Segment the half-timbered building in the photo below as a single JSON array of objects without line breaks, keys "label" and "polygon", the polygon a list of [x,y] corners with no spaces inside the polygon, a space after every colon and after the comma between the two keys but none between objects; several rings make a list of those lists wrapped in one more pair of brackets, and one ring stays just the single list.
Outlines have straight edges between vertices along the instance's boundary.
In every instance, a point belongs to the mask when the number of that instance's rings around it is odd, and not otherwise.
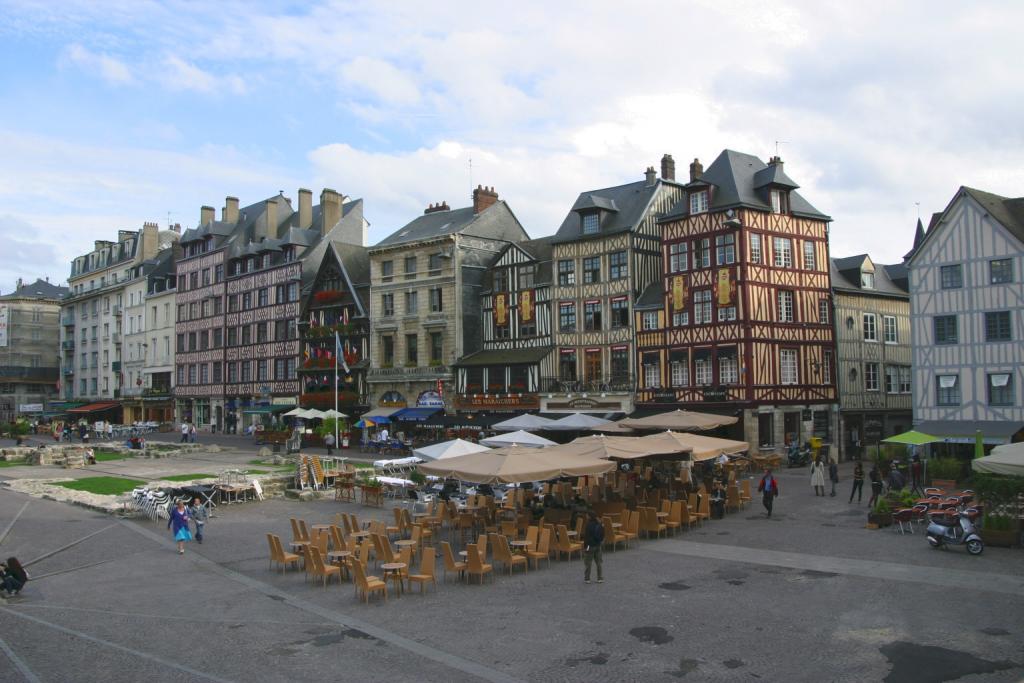
[{"label": "half-timbered building", "polygon": [[883,438],[904,432],[911,427],[911,350],[907,270],[904,264],[886,265],[874,263],[867,254],[831,259],[835,331],[837,346],[837,381],[840,403],[840,456],[849,459],[864,455]]},{"label": "half-timbered building", "polygon": [[972,443],[979,430],[987,443],[1003,443],[1015,437],[1024,426],[1024,402],[1021,397],[1024,368],[1024,198],[1008,198],[962,186],[942,213],[934,216],[926,235],[909,259],[913,356],[913,413],[915,429],[951,440]]},{"label": "half-timbered building", "polygon": [[554,374],[541,378],[541,409],[546,412],[633,413],[636,382],[633,318],[635,299],[648,285],[661,279],[662,267],[658,219],[683,197],[683,186],[675,182],[674,162],[670,155],[663,156],[661,178],[651,166],[641,181],[580,193],[553,239],[552,269],[553,285],[551,317],[554,330]]},{"label": "half-timbered building", "polygon": [[552,237],[546,237],[507,245],[491,267],[480,298],[482,350],[463,357],[456,365],[456,409],[462,411],[510,412],[539,409],[540,403],[541,377],[554,376],[554,359],[551,353],[552,341],[551,287],[552,281]]},{"label": "half-timbered building", "polygon": [[[751,155],[726,150],[705,170],[695,159],[683,199],[661,220],[664,277],[653,293],[645,292],[635,322],[638,332],[638,404],[654,409],[681,407],[740,416],[743,439],[769,450],[794,439],[805,440],[814,435],[831,442],[837,426],[838,410],[835,380],[835,350],[831,314],[827,217],[796,192],[798,186],[784,173],[782,160],[775,156],[768,164]],[[661,295],[660,309],[649,305]]]}]

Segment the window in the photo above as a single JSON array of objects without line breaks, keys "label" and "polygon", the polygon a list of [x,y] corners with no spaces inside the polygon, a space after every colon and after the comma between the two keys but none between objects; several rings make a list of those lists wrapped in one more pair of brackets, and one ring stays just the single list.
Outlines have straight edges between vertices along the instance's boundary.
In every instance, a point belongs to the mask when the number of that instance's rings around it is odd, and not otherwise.
[{"label": "window", "polygon": [[236,346],[238,340],[237,327],[231,327],[227,329],[227,346]]},{"label": "window", "polygon": [[219,315],[223,313],[223,300],[220,296],[213,298],[213,315]]},{"label": "window", "polygon": [[737,316],[737,311],[736,306],[720,306],[717,310],[717,318],[719,322],[735,321]]},{"label": "window", "polygon": [[1001,284],[1013,282],[1013,264],[1012,259],[999,259],[989,261],[990,273],[990,284]]},{"label": "window", "polygon": [[762,239],[760,234],[755,233],[750,235],[750,262],[753,263],[758,264],[762,263]]},{"label": "window", "polygon": [[599,230],[599,213],[589,213],[582,216],[582,228],[583,234],[596,234]]},{"label": "window", "polygon": [[728,233],[730,234],[716,236],[716,264],[720,266],[735,263],[735,233]]},{"label": "window", "polygon": [[418,335],[414,334],[409,334],[405,336],[406,346],[406,365],[418,365]]},{"label": "window", "polygon": [[404,263],[404,276],[406,280],[414,279],[416,275],[417,265],[417,256],[410,256],[405,258]]},{"label": "window", "polygon": [[645,311],[642,315],[642,330],[654,330],[658,328],[658,316],[657,311]]},{"label": "window", "polygon": [[689,386],[689,368],[687,363],[682,360],[673,360],[670,364],[670,376],[671,386],[676,387],[685,387]]},{"label": "window", "polygon": [[283,379],[285,375],[286,369],[286,359],[282,358],[277,358],[274,363],[274,379]]},{"label": "window", "polygon": [[583,279],[584,283],[597,283],[601,282],[601,272],[600,257],[589,257],[583,259]]},{"label": "window", "polygon": [[688,261],[689,255],[688,242],[677,242],[669,245],[669,268],[670,272],[682,272],[688,270]]},{"label": "window", "polygon": [[787,195],[785,191],[777,189],[772,189],[770,192],[771,207],[772,213],[779,214],[787,213]]},{"label": "window", "polygon": [[719,356],[719,378],[721,384],[738,384],[738,360],[735,354],[730,355]]},{"label": "window", "polygon": [[793,264],[792,244],[790,238],[783,238],[773,237],[774,266],[778,267],[792,268]]},{"label": "window", "polygon": [[793,304],[794,298],[794,292],[787,290],[779,290],[777,293],[778,315],[779,322],[794,322]]},{"label": "window", "polygon": [[436,276],[441,274],[442,264],[441,266],[442,256],[440,253],[430,254],[428,258],[428,276]]},{"label": "window", "polygon": [[260,288],[257,293],[257,305],[262,308],[269,305],[269,288]]},{"label": "window", "polygon": [[252,292],[244,292],[242,295],[242,310],[248,310],[252,308]]},{"label": "window", "polygon": [[611,328],[621,328],[629,326],[629,308],[627,298],[611,299]]},{"label": "window", "polygon": [[499,268],[492,271],[492,292],[505,292],[509,290],[509,283],[508,272],[506,268]]},{"label": "window", "polygon": [[898,366],[885,365],[885,392],[888,394],[894,394],[898,393]]},{"label": "window", "polygon": [[[228,312],[236,312],[238,309],[238,299],[237,295],[231,295],[227,297],[227,308]],[[181,306],[179,306],[179,321],[183,320],[182,315]]]},{"label": "window", "polygon": [[216,265],[214,271],[214,282],[218,283],[224,281],[224,267],[221,263],[221,265]]},{"label": "window", "polygon": [[563,332],[571,332],[576,330],[576,304],[571,302],[567,303],[559,303],[559,329]]},{"label": "window", "polygon": [[394,360],[394,338],[389,335],[381,336],[381,349],[382,347],[381,362],[384,367],[392,367]]},{"label": "window", "polygon": [[911,394],[911,366],[899,366],[898,378],[899,386],[898,384],[899,393],[906,394]]},{"label": "window", "polygon": [[629,368],[628,347],[622,346],[611,348],[610,361],[611,378],[613,382],[622,381],[629,377]]},{"label": "window", "polygon": [[562,286],[575,285],[575,260],[560,260],[558,263],[558,284]]},{"label": "window", "polygon": [[866,391],[879,391],[879,363],[864,363],[864,386]]},{"label": "window", "polygon": [[696,357],[694,362],[695,376],[695,385],[700,386],[708,386],[712,384],[712,362],[710,356],[705,355]]},{"label": "window", "polygon": [[418,313],[418,292],[414,291],[405,293],[405,315],[414,315]]},{"label": "window", "polygon": [[394,316],[394,297],[393,293],[382,294],[381,300],[382,314],[384,316]]},{"label": "window", "polygon": [[576,379],[577,375],[577,370],[576,353],[575,349],[561,349],[559,356],[559,376],[562,381],[572,381]]},{"label": "window", "polygon": [[701,324],[712,322],[711,309],[711,299],[712,293],[710,289],[695,290],[693,295],[694,307],[694,324]]},{"label": "window", "polygon": [[660,387],[660,368],[656,354],[651,354],[644,358],[643,370],[644,374],[644,386],[648,388],[656,388]]},{"label": "window", "polygon": [[268,322],[261,322],[254,325],[256,332],[256,341],[259,343],[263,343],[268,341]]},{"label": "window", "polygon": [[689,311],[679,311],[672,314],[672,326],[677,327],[684,326],[689,324]]},{"label": "window", "polygon": [[[186,382],[186,376],[185,378],[186,369],[184,365],[177,365],[177,385],[184,385]],[[83,393],[85,389],[84,387],[85,381],[83,378],[82,382],[83,388],[82,386]]]},{"label": "window", "polygon": [[236,363],[232,362],[227,363],[227,383],[234,383],[238,381],[238,367]]},{"label": "window", "polygon": [[223,328],[214,328],[212,331],[212,347],[216,349],[217,348],[221,348],[223,345]]},{"label": "window", "polygon": [[1014,395],[1012,379],[1012,375],[1008,373],[998,373],[994,374],[988,374],[988,404],[994,406],[1010,406],[1014,405]]},{"label": "window", "polygon": [[883,338],[885,343],[890,344],[894,344],[898,342],[897,324],[897,320],[895,316],[885,315],[887,316],[883,316]]},{"label": "window", "polygon": [[188,367],[189,384],[196,384],[198,376],[197,373],[197,366],[191,363]]},{"label": "window", "polygon": [[1011,332],[1010,311],[985,312],[985,333],[987,342],[1011,341]]},{"label": "window", "polygon": [[520,337],[529,337],[536,336],[537,332],[537,319],[535,314],[530,321],[520,321],[519,329]]},{"label": "window", "polygon": [[955,264],[953,265],[941,266],[940,271],[940,284],[942,289],[951,289],[963,287],[962,268],[961,264]]},{"label": "window", "polygon": [[601,303],[598,301],[587,301],[584,306],[584,329],[587,331],[596,331],[602,329],[601,310]]},{"label": "window", "polygon": [[691,192],[689,196],[690,210],[690,214],[698,214],[707,212],[708,208],[708,196],[706,190],[697,191]]},{"label": "window", "polygon": [[434,288],[430,290],[430,311],[433,313],[439,313],[443,311],[443,296],[441,288]]},{"label": "window", "polygon": [[431,364],[439,364],[443,363],[443,334],[440,332],[430,332],[430,360]]},{"label": "window", "polygon": [[203,286],[207,286],[211,284],[211,272],[209,268],[202,270],[202,282]]},{"label": "window", "polygon": [[780,380],[782,384],[795,384],[798,382],[797,361],[797,351],[794,349],[782,349],[780,352]]},{"label": "window", "polygon": [[393,279],[393,261],[389,260],[387,261],[382,261],[380,265],[381,265],[381,278],[382,282],[391,282]]},{"label": "window", "polygon": [[876,315],[872,313],[864,313],[862,318],[863,336],[864,341],[878,342]]},{"label": "window", "polygon": [[248,325],[244,325],[240,327],[241,333],[241,338],[240,340],[242,345],[246,345],[251,343],[251,327]]},{"label": "window", "polygon": [[934,316],[934,331],[936,344],[958,344],[958,324],[956,315],[947,315],[945,316]]},{"label": "window", "polygon": [[188,333],[188,351],[194,351],[198,350],[197,337],[197,332]]},{"label": "window", "polygon": [[209,383],[209,365],[204,363],[199,366],[200,371],[200,375],[199,382],[203,384]]},{"label": "window", "polygon": [[198,271],[190,273],[189,278],[189,288],[194,289],[198,288],[199,284],[199,272]]},{"label": "window", "polygon": [[[296,359],[293,357],[287,359],[286,364],[286,379],[293,380],[297,378],[297,372]],[[286,251],[286,256],[288,253]]]},{"label": "window", "polygon": [[287,300],[290,302],[298,301],[299,297],[299,284],[296,282],[289,282],[287,290]]},{"label": "window", "polygon": [[267,359],[260,359],[256,361],[256,381],[266,381],[268,377],[269,364]]},{"label": "window", "polygon": [[710,237],[694,241],[693,264],[693,268],[696,269],[710,267]]},{"label": "window", "polygon": [[609,276],[610,280],[617,280],[626,278],[628,275],[628,270],[627,253],[624,251],[620,251],[609,254]]},{"label": "window", "polygon": [[821,376],[822,384],[830,384],[832,381],[832,360],[833,358],[832,351],[824,350],[822,357]]},{"label": "window", "polygon": [[774,412],[758,413],[758,441],[762,447],[768,447],[773,446],[775,442],[774,427]]},{"label": "window", "polygon": [[819,300],[818,311],[818,320],[820,324],[829,324],[829,300],[824,298]]},{"label": "window", "polygon": [[937,405],[944,406],[958,406],[961,402],[961,395],[958,375],[938,375],[936,384],[937,394]]},{"label": "window", "polygon": [[275,298],[274,303],[279,304],[286,302],[286,296],[285,285],[276,285],[275,290]]},{"label": "window", "polygon": [[526,289],[533,288],[535,283],[534,275],[535,273],[535,269],[533,265],[525,265],[518,268],[518,289]]},{"label": "window", "polygon": [[813,241],[806,241],[803,243],[804,255],[804,268],[807,270],[815,270],[816,264],[815,245]]}]

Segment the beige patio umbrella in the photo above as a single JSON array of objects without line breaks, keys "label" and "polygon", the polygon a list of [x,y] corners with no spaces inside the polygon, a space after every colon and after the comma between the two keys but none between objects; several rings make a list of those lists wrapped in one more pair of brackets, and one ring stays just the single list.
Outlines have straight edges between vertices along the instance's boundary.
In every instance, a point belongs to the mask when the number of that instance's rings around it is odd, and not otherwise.
[{"label": "beige patio umbrella", "polygon": [[617,422],[611,422],[604,425],[593,427],[591,431],[605,434],[622,435],[634,435],[636,434],[635,430],[621,424],[621,421]]},{"label": "beige patio umbrella", "polygon": [[701,461],[715,458],[722,454],[734,454],[749,451],[749,444],[746,442],[681,432],[668,431],[642,437],[637,440],[649,443],[651,448],[662,449],[674,447],[690,449],[690,461]]},{"label": "beige patio umbrella", "polygon": [[653,456],[690,453],[691,448],[667,442],[652,442],[636,437],[595,435],[578,438],[566,444],[548,449],[555,452],[574,455],[600,458],[629,459],[638,459]]},{"label": "beige patio umbrella", "polygon": [[482,452],[453,457],[419,465],[418,469],[422,474],[455,479],[475,483],[518,483],[547,480],[563,476],[592,476],[602,474],[615,468],[614,462],[590,457],[567,454],[549,453],[555,447],[541,448],[529,448],[514,446]]},{"label": "beige patio umbrella", "polygon": [[701,431],[734,424],[738,421],[737,417],[678,410],[671,411],[642,418],[627,418],[622,420],[617,424],[634,429],[649,430]]}]

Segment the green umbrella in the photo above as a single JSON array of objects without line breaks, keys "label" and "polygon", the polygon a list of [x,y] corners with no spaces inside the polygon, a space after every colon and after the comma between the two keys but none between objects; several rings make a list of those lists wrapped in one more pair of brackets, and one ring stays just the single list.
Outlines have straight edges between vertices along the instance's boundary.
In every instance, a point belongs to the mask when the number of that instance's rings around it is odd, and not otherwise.
[{"label": "green umbrella", "polygon": [[974,459],[980,458],[985,456],[984,445],[984,439],[981,430],[976,430],[975,439]]},{"label": "green umbrella", "polygon": [[937,437],[912,430],[881,440],[886,443],[892,443],[914,445],[924,445],[929,443],[940,442],[944,440],[940,437]]}]

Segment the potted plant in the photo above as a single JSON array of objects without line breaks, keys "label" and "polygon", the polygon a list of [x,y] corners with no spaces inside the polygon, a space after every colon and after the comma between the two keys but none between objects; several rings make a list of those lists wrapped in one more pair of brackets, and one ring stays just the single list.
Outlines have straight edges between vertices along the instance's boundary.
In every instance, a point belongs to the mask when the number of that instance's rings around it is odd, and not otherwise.
[{"label": "potted plant", "polygon": [[1018,530],[1014,528],[1016,519],[1008,515],[985,513],[980,531],[984,544],[997,547],[1011,547],[1017,542]]},{"label": "potted plant", "polygon": [[889,527],[892,523],[892,508],[889,502],[886,498],[879,498],[868,515],[868,522],[875,525],[879,528]]},{"label": "potted plant", "polygon": [[960,461],[955,458],[936,458],[927,461],[927,470],[931,480],[931,485],[941,488],[955,488],[957,480],[961,477],[963,469]]}]

